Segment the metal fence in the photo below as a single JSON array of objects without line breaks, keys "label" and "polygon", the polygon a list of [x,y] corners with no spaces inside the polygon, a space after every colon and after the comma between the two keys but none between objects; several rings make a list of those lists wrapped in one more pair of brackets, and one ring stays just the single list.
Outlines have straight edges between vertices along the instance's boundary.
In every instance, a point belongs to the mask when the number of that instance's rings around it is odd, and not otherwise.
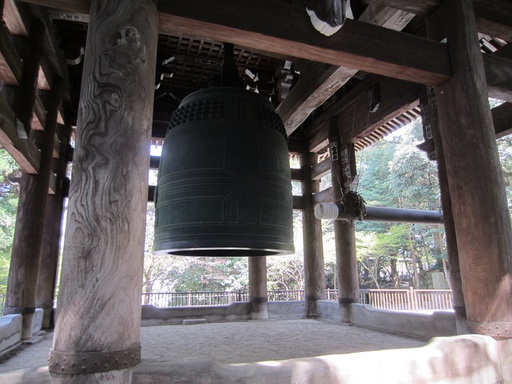
[{"label": "metal fence", "polygon": [[[450,290],[411,289],[360,289],[359,302],[380,309],[402,311],[452,310],[452,296]],[[151,305],[162,308],[169,307],[206,306],[228,305],[235,302],[249,301],[249,295],[247,291],[238,290],[225,292],[190,292],[142,293],[142,304]],[[305,300],[304,290],[273,290],[268,292],[268,301],[276,301]],[[338,301],[338,291],[333,289],[326,289],[326,300]]]}]

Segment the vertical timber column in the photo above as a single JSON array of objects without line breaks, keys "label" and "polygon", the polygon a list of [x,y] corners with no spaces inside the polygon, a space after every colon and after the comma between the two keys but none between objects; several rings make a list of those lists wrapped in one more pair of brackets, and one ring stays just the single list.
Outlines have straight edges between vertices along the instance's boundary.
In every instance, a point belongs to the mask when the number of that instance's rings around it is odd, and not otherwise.
[{"label": "vertical timber column", "polygon": [[46,122],[43,132],[30,131],[31,139],[38,143],[41,150],[39,173],[35,175],[23,173],[21,180],[21,186],[17,214],[17,220],[7,288],[7,294],[4,314],[22,313],[23,317],[22,328],[22,341],[32,338],[32,324],[35,310],[37,291],[37,279],[39,267],[45,216],[45,209],[48,196],[53,150],[53,143],[57,122],[58,107],[60,102],[61,80],[54,75],[53,88],[48,98]]},{"label": "vertical timber column", "polygon": [[469,332],[489,335],[499,339],[512,338],[512,232],[506,199],[504,182],[497,150],[492,118],[487,98],[487,88],[482,57],[480,50],[472,1],[467,0],[443,0],[441,10],[450,21],[445,27],[454,76],[436,88],[436,96],[442,142],[455,225],[468,327]]},{"label": "vertical timber column", "polygon": [[304,205],[302,214],[303,220],[304,260],[305,276],[305,290],[307,303],[308,317],[314,318],[318,317],[317,305],[317,301],[325,299],[325,274],[322,239],[322,228],[321,221],[315,217],[313,203],[313,193],[319,192],[319,180],[312,180],[311,173],[311,166],[317,162],[318,155],[306,151],[301,154],[301,167],[303,172],[302,191],[304,199]]},{"label": "vertical timber column", "polygon": [[249,277],[250,299],[252,307],[252,319],[259,320],[268,319],[267,302],[268,302],[267,281],[266,256],[254,256],[249,258]]},{"label": "vertical timber column", "polygon": [[441,196],[441,200],[448,258],[449,268],[449,278],[452,295],[453,308],[456,316],[456,325],[458,334],[467,334],[466,316],[460,268],[459,254],[457,244],[457,240],[450,193],[442,142],[440,135],[436,100],[433,88],[429,86],[426,89],[426,95],[421,100],[422,118],[424,126],[429,136],[433,139],[435,151],[435,158],[437,165]]},{"label": "vertical timber column", "polygon": [[131,383],[132,369],[140,360],[140,331],[142,278],[147,200],[150,138],[153,107],[158,21],[156,2],[152,0],[92,0],[91,7],[77,128],[73,175],[69,194],[68,215],[58,306],[58,315],[53,346],[50,352],[49,369],[56,383]]},{"label": "vertical timber column", "polygon": [[[355,229],[353,223],[339,220],[335,220],[334,223],[336,258],[336,265],[338,280],[339,300],[341,315],[341,319],[343,323],[352,323],[352,318],[351,304],[358,302],[359,294],[359,285],[356,252]],[[339,133],[338,127],[335,119],[331,119],[329,133],[329,145],[331,160],[332,183],[334,202],[341,202],[342,195],[349,192],[352,179],[355,174],[355,159],[353,146],[343,141]]]},{"label": "vertical timber column", "polygon": [[41,245],[40,262],[37,283],[37,293],[36,308],[43,308],[43,328],[47,329],[52,327],[52,314],[58,265],[61,234],[61,229],[63,218],[63,207],[65,195],[69,180],[65,178],[69,144],[70,126],[59,126],[57,129],[57,135],[60,140],[59,158],[53,160],[57,183],[55,193],[49,196],[47,201],[42,246]]},{"label": "vertical timber column", "polygon": [[[3,311],[3,315],[16,314],[22,314],[23,318],[22,329],[22,340],[30,339],[32,335],[32,322],[35,311],[35,288],[32,282],[37,278],[37,274],[42,237],[44,207],[48,193],[49,167],[44,168],[46,175],[31,175],[23,173],[21,183],[14,238],[7,287],[6,301]],[[22,38],[17,45],[24,62],[24,66],[20,86],[14,90],[13,109],[22,126],[18,128],[18,136],[27,137],[30,132],[36,89],[36,84],[41,54],[41,48],[42,24],[35,22],[29,39]],[[30,139],[35,141],[35,134]]]}]

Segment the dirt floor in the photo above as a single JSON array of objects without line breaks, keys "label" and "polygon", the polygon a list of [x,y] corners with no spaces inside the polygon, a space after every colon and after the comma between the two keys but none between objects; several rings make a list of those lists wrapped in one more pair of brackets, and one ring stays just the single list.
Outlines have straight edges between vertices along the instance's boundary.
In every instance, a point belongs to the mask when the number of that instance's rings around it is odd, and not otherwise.
[{"label": "dirt floor", "polygon": [[[149,359],[155,362],[160,361],[211,359],[221,363],[236,363],[296,358],[332,354],[339,354],[386,349],[413,348],[425,345],[424,341],[402,337],[351,326],[316,320],[294,320],[278,321],[257,321],[144,327],[141,330],[142,360]],[[14,356],[0,363],[0,374],[26,368],[46,366],[48,353],[51,346],[53,334],[48,332],[38,343],[24,347]]]}]

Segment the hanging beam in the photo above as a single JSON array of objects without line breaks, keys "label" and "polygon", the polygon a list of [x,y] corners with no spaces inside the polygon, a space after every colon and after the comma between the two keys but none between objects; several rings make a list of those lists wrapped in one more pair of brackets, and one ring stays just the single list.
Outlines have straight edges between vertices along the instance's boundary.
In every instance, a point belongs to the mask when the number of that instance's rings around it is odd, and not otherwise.
[{"label": "hanging beam", "polygon": [[[215,40],[229,42],[249,48],[331,64],[428,84],[439,84],[451,76],[451,71],[446,45],[365,23],[348,20],[340,31],[328,38],[320,34],[311,26],[309,18],[302,7],[291,6],[277,1],[226,0],[214,3],[206,0],[191,0],[186,2],[167,2],[159,4],[161,33],[174,34],[179,33],[190,36],[200,35]],[[395,50],[387,47],[401,47]]]},{"label": "hanging beam", "polygon": [[[277,112],[282,118],[288,134],[291,134],[316,108],[322,104],[338,90],[357,73],[357,69],[335,66],[314,62],[310,62],[300,69],[301,75],[298,82],[293,88],[289,95],[285,98],[277,108]],[[371,4],[365,10],[357,21],[365,22],[398,31],[402,30],[409,22],[414,15],[403,11],[387,7],[381,4]]]}]

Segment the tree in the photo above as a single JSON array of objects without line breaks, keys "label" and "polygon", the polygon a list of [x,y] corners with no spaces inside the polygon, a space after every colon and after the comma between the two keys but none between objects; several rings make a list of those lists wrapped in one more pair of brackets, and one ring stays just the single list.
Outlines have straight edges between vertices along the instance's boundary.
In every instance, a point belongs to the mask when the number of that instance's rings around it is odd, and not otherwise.
[{"label": "tree", "polygon": [[17,181],[21,176],[21,172],[18,165],[3,148],[0,152],[0,169],[2,175],[0,181],[0,294],[5,294],[7,283],[15,228],[19,191],[19,185]]}]

